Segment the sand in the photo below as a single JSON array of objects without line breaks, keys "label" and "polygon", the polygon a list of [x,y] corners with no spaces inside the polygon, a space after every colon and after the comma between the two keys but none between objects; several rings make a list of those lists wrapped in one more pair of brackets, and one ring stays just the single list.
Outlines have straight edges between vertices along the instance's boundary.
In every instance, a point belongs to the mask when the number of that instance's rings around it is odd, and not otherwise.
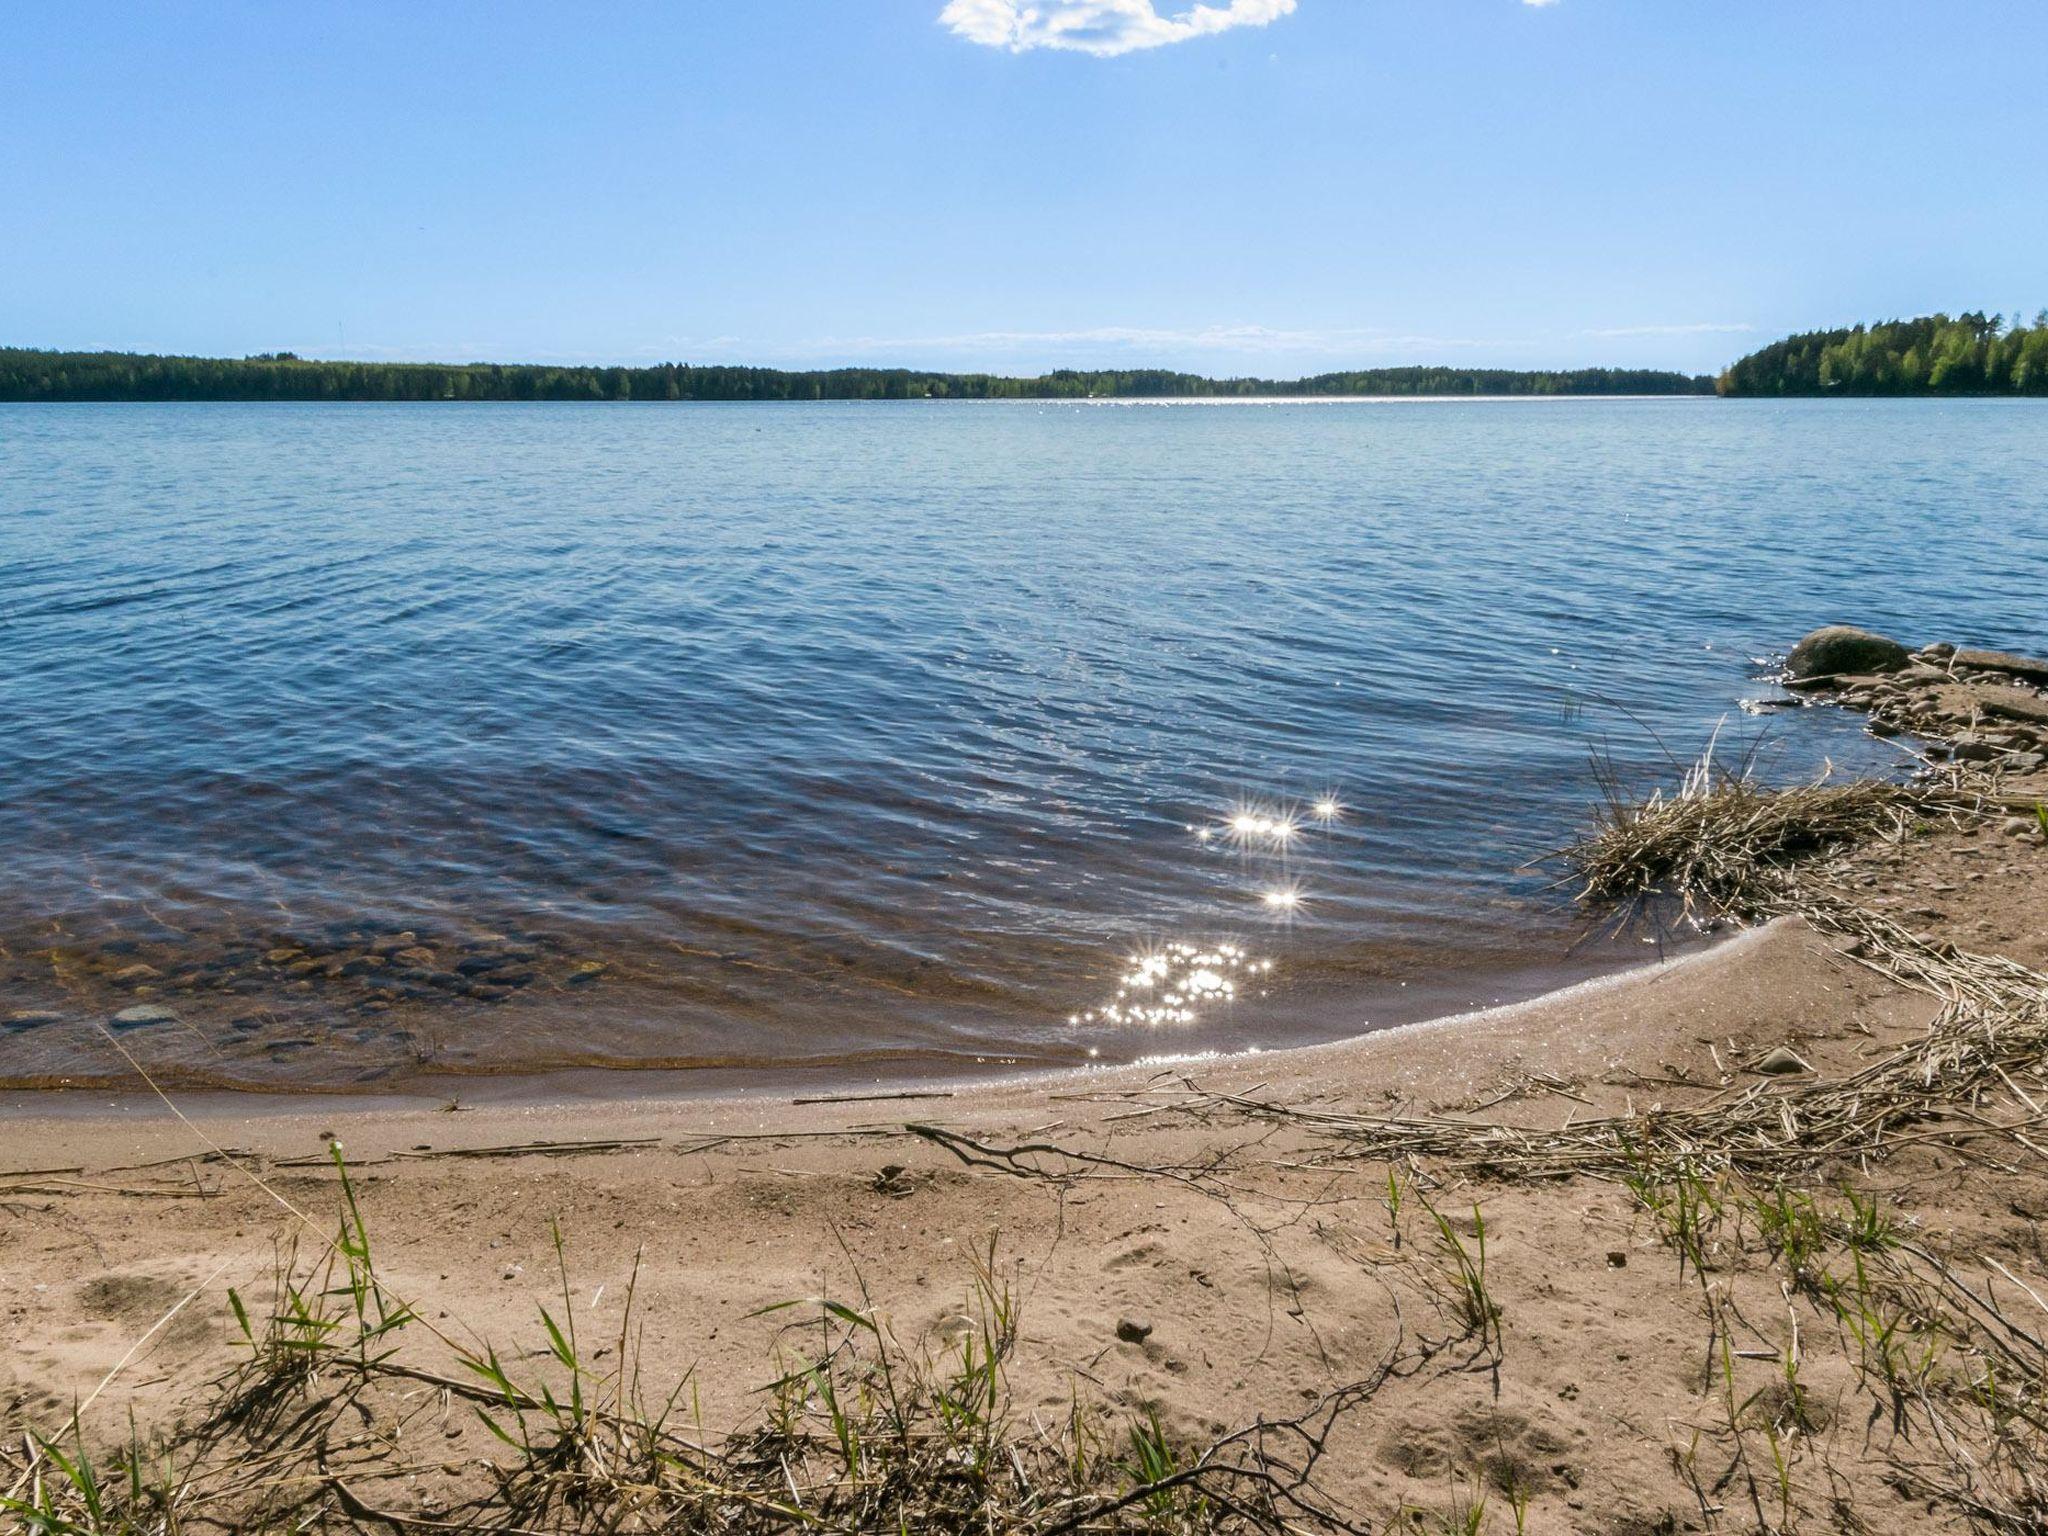
[{"label": "sand", "polygon": [[[975,1256],[989,1254],[1021,1302],[1021,1339],[1008,1376],[1018,1409],[1056,1422],[1076,1395],[1114,1411],[1156,1409],[1172,1434],[1194,1443],[1260,1416],[1285,1416],[1423,1339],[1450,1337],[1431,1227],[1413,1202],[1390,1217],[1385,1164],[1305,1166],[1300,1135],[1230,1114],[1188,1114],[1189,1087],[1287,1103],[1467,1116],[1530,1125],[1698,1101],[1783,1045],[1824,1074],[1844,1074],[1925,1031],[1938,1003],[1869,971],[1798,919],[1786,919],[1521,1005],[1304,1050],[981,1083],[878,1083],[875,1094],[929,1094],[800,1105],[787,1090],[712,1098],[579,1090],[465,1107],[401,1100],[12,1095],[0,1103],[0,1427],[58,1429],[79,1400],[108,1435],[175,1422],[234,1357],[225,1291],[267,1295],[278,1243],[332,1236],[338,1191],[326,1144],[341,1138],[386,1283],[444,1329],[517,1356],[540,1345],[537,1307],[560,1299],[554,1231],[587,1332],[614,1330],[632,1277],[649,1375],[690,1380],[706,1425],[735,1426],[760,1410],[762,1388],[804,1341],[773,1303],[808,1297],[864,1298],[906,1344],[942,1350],[972,1309]],[[1464,1342],[1397,1376],[1339,1424],[1322,1475],[1327,1491],[1373,1524],[1479,1506],[1487,1528],[1546,1531],[1746,1529],[1759,1512],[1716,1427],[1723,1387],[1710,1387],[1701,1287],[1625,1187],[1605,1180],[1476,1180],[1425,1171],[1420,1186],[1469,1243],[1484,1223],[1488,1286],[1501,1311],[1498,1355]],[[1793,1328],[1807,1369],[1792,1505],[1815,1529],[1967,1529],[1963,1515],[1892,1476],[1899,1448],[1871,1418],[1848,1344],[1765,1264],[1731,1254],[1717,1278],[1742,1340],[1740,1392],[1765,1404]],[[1990,822],[1860,849],[1830,875],[1840,888],[1938,938],[2048,968],[2048,847]],[[1930,1248],[1976,1266],[1993,1257],[2048,1295],[2039,1223],[2048,1199],[2041,1163],[2001,1169],[1929,1143],[1863,1169],[1842,1169]],[[909,1126],[934,1125],[989,1147],[1052,1144],[1091,1162],[1039,1157],[1070,1176],[1050,1181],[972,1165]],[[460,1404],[438,1408],[428,1458],[451,1477],[502,1451]],[[449,1495],[428,1474],[384,1486],[383,1505],[431,1517]],[[1227,1156],[1228,1179],[1184,1176]],[[584,1143],[582,1150],[502,1151],[538,1142]]]}]

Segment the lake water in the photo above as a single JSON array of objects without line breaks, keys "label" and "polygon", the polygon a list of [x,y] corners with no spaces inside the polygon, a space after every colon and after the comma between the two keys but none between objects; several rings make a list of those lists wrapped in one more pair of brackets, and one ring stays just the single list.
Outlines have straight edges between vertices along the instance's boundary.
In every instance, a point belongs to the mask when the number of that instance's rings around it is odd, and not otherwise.
[{"label": "lake water", "polygon": [[1641,948],[1573,945],[1576,920],[1529,862],[1563,840],[1596,794],[1588,758],[1605,749],[1631,774],[1765,729],[1770,772],[1895,764],[1897,754],[1826,709],[1746,716],[1772,658],[1809,626],[1844,619],[1920,640],[2048,648],[2048,407],[2034,402],[1566,402],[0,407],[0,1078],[79,1081],[125,1071],[115,1046],[180,1081],[317,1083],[606,1063],[892,1072],[996,1062],[1063,1063],[1298,1043],[1528,992]]}]

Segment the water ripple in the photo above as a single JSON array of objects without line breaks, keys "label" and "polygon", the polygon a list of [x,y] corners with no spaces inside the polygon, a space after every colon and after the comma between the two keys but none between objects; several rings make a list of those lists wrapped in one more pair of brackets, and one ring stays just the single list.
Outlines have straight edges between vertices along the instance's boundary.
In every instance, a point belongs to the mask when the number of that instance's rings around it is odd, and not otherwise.
[{"label": "water ripple", "polygon": [[[204,1020],[214,1052],[279,1045],[270,1021],[303,1009],[260,956],[372,942],[350,926],[384,924],[450,956],[522,944],[553,1003],[447,1017],[434,1035],[449,1061],[793,1059],[991,1053],[1061,1060],[1152,1051],[1298,1039],[1357,1026],[1475,954],[1499,970],[1563,948],[1524,862],[1559,839],[1589,799],[1588,753],[1611,750],[1626,773],[1662,770],[1660,740],[1691,751],[1755,684],[1752,661],[1823,619],[2022,648],[2048,646],[2048,414],[2013,402],[1572,402],[1144,411],[1068,406],[0,407],[0,942],[10,1006],[31,1012],[142,943],[157,970],[216,954]],[[1181,991],[1144,1018],[1105,1009],[1136,954],[1270,958],[1272,988]],[[1778,725],[1781,772],[1890,759],[1847,721],[1812,712]],[[1346,811],[1277,849],[1193,835],[1242,803],[1301,808],[1336,793]],[[382,999],[353,994],[305,1027],[370,1050]],[[26,1033],[0,1037],[0,1053],[42,1062]]]}]

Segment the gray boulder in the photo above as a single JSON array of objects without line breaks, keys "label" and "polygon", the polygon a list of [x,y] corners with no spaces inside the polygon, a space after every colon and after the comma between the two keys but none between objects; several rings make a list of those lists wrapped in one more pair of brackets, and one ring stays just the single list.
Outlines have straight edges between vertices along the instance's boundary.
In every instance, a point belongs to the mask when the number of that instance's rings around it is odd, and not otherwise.
[{"label": "gray boulder", "polygon": [[1851,626],[1837,625],[1821,628],[1805,636],[1792,649],[1787,662],[1787,681],[1821,681],[1839,675],[1861,675],[1890,673],[1906,666],[1910,656],[1905,647],[1887,638]]}]

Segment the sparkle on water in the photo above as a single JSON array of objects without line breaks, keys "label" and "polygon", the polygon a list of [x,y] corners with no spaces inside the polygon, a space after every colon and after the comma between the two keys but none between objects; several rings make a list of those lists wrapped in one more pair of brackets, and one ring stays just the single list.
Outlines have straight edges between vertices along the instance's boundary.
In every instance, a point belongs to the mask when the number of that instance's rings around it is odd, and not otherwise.
[{"label": "sparkle on water", "polygon": [[1232,1003],[1249,980],[1271,974],[1273,961],[1253,958],[1241,946],[1223,942],[1207,948],[1176,941],[1132,957],[1113,999],[1094,1009],[1070,1017],[1069,1024],[1148,1025],[1190,1024],[1197,1020],[1203,1007]]},{"label": "sparkle on water", "polygon": [[1291,812],[1270,812],[1252,808],[1243,808],[1234,812],[1224,824],[1230,836],[1242,844],[1283,846],[1291,842],[1300,829],[1298,820]]},{"label": "sparkle on water", "polygon": [[[1207,947],[1176,940],[1133,957],[1113,998],[1097,1007],[1068,1017],[1069,1026],[1190,1025],[1202,1020],[1204,1008],[1235,1003],[1244,977],[1270,975],[1273,961],[1250,958],[1238,944],[1218,942]],[[1220,833],[1250,855],[1276,863],[1283,878],[1256,886],[1252,894],[1275,916],[1292,917],[1306,900],[1299,883],[1287,875],[1288,857],[1305,825],[1299,809],[1245,802],[1217,821],[1187,826],[1199,845],[1210,846]],[[1333,796],[1325,796],[1310,806],[1307,818],[1326,827],[1338,820],[1342,808]]]}]

